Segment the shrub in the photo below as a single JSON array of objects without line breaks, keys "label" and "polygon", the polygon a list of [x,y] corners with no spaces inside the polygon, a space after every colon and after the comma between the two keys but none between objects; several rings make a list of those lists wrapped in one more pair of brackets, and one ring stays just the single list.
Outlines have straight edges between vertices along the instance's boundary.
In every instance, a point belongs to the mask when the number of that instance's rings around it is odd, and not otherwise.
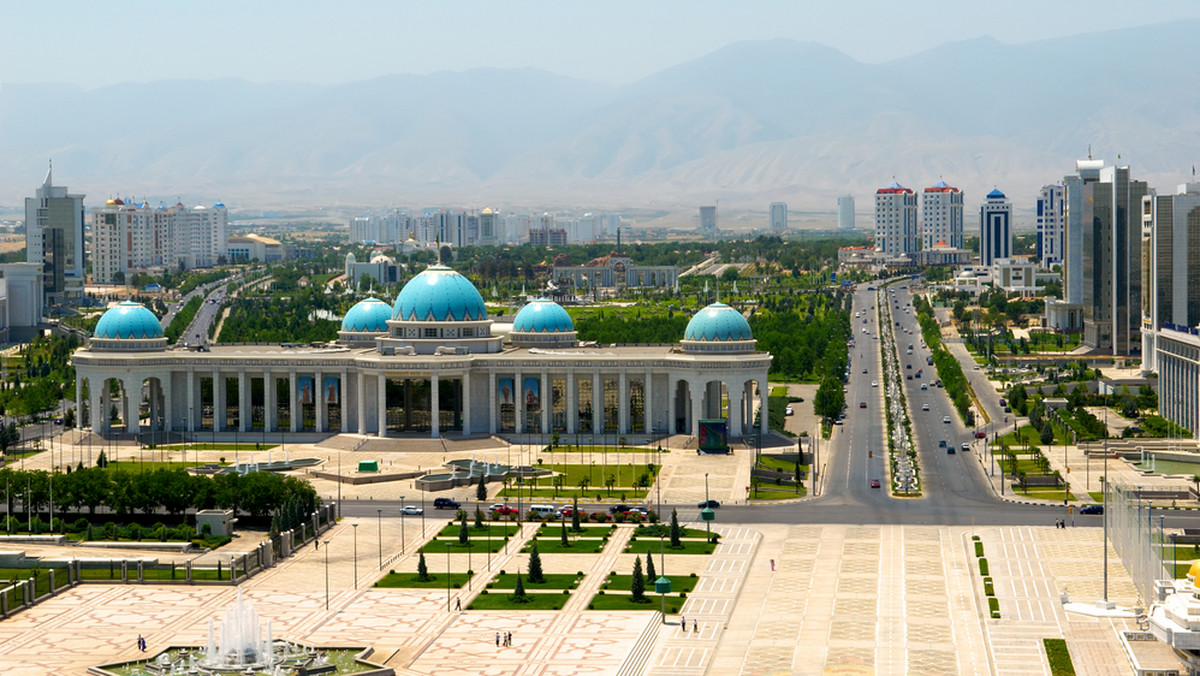
[{"label": "shrub", "polygon": [[989,576],[989,569],[988,562],[986,558],[980,557],[978,561],[980,573],[983,576]]},{"label": "shrub", "polygon": [[974,542],[975,554],[978,557],[984,557],[984,551],[982,543],[978,541]]}]

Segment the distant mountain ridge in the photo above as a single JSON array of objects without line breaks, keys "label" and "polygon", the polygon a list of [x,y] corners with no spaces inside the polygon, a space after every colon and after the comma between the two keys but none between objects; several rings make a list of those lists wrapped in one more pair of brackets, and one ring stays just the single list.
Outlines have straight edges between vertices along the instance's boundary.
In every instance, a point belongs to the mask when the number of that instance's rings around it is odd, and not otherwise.
[{"label": "distant mountain ridge", "polygon": [[157,197],[186,196],[255,206],[425,204],[643,207],[689,209],[703,202],[764,210],[768,201],[783,200],[796,209],[832,212],[836,194],[859,194],[859,211],[869,209],[869,193],[894,179],[917,190],[941,178],[966,190],[969,211],[996,185],[1024,209],[1031,205],[1039,185],[1060,179],[1091,146],[1095,157],[1132,164],[1134,174],[1162,190],[1174,189],[1200,157],[1200,54],[1192,46],[1200,21],[1178,22],[1009,46],[986,37],[947,44],[884,64],[864,64],[823,45],[782,40],[737,43],[624,86],[601,85],[533,69],[482,69],[417,76],[395,75],[337,85],[181,80],[116,85],[91,91],[65,85],[0,85],[0,202],[14,204],[33,192],[52,157],[58,177],[73,190],[89,193],[88,204],[118,192]]}]

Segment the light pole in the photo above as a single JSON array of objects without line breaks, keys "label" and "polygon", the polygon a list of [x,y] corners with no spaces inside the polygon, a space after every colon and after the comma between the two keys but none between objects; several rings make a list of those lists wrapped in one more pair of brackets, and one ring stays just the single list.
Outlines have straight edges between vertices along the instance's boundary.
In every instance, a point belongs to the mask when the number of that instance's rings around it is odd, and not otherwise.
[{"label": "light pole", "polygon": [[328,559],[329,545],[331,540],[324,540],[325,548],[325,609],[329,611],[329,576]]},{"label": "light pole", "polygon": [[[381,515],[382,509],[377,507],[377,533],[379,553],[378,558],[378,570],[382,570],[382,538]],[[403,512],[401,512],[401,517],[403,520]]]},{"label": "light pole", "polygon": [[353,531],[353,554],[354,588],[357,589],[357,531],[358,523],[352,523]]},{"label": "light pole", "polygon": [[704,512],[704,510],[708,510],[711,515],[711,507],[709,503],[708,473],[705,473],[705,506],[701,516],[705,519],[706,527],[706,538],[708,542],[711,542],[711,518],[705,518],[707,516]]}]

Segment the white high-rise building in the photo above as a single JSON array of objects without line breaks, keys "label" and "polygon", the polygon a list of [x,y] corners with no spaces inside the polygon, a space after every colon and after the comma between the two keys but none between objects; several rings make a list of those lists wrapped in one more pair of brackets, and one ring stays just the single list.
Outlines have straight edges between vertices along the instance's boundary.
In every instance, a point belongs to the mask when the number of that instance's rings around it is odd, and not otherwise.
[{"label": "white high-rise building", "polygon": [[838,229],[845,231],[853,230],[855,226],[855,201],[853,195],[847,194],[838,197],[837,203],[838,207]]},{"label": "white high-rise building", "polygon": [[948,185],[940,179],[936,184],[923,190],[921,204],[921,233],[923,249],[931,249],[941,241],[952,247],[958,249],[963,248],[963,194],[960,189]]},{"label": "white high-rise building", "polygon": [[401,211],[394,211],[390,214],[382,215],[371,214],[353,219],[349,222],[350,240],[355,243],[395,244],[405,241],[411,233],[411,221],[408,215]]},{"label": "white high-rise building", "polygon": [[699,207],[699,231],[703,233],[715,233],[718,231],[717,214],[717,207],[715,206],[703,206]]},{"label": "white high-rise building", "polygon": [[996,258],[1011,258],[1013,248],[1012,215],[1011,203],[1001,191],[995,189],[987,194],[985,202],[980,206],[980,265],[991,266]]},{"label": "white high-rise building", "polygon": [[891,255],[900,255],[914,253],[918,250],[917,217],[917,199],[913,190],[903,187],[894,181],[886,187],[875,192],[875,250]]},{"label": "white high-rise building", "polygon": [[37,189],[34,197],[25,199],[26,227],[26,262],[42,264],[44,291],[43,303],[47,307],[81,298],[83,294],[85,267],[83,194],[70,194],[66,187],[52,185],[52,172],[48,171],[43,184]]},{"label": "white high-rise building", "polygon": [[1200,325],[1200,183],[1186,183],[1178,186],[1176,193],[1165,195],[1149,194],[1142,197],[1141,213],[1142,237],[1142,296],[1142,371],[1157,372],[1157,335],[1164,327],[1187,332]]},{"label": "white high-rise building", "polygon": [[134,271],[158,267],[182,268],[209,267],[222,263],[227,254],[228,213],[224,204],[218,203],[211,207],[197,206],[189,208],[180,203],[172,207],[127,203],[120,199],[113,199],[91,213],[92,237],[93,279],[99,283],[114,283],[118,272],[125,277]]},{"label": "white high-rise building", "polygon": [[786,203],[782,202],[774,202],[769,205],[770,219],[770,227],[774,230],[788,230],[788,208]]},{"label": "white high-rise building", "polygon": [[1037,254],[1040,265],[1044,268],[1049,268],[1053,265],[1063,263],[1064,213],[1064,189],[1062,185],[1046,185],[1041,188],[1037,202],[1036,212],[1037,226]]}]

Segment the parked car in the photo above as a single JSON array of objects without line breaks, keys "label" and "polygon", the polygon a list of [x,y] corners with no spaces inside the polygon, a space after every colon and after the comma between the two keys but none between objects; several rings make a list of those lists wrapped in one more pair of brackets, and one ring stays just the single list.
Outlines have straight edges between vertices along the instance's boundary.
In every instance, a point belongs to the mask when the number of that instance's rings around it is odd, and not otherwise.
[{"label": "parked car", "polygon": [[517,514],[517,509],[501,503],[491,504],[490,511],[495,512],[493,513],[504,515]]},{"label": "parked car", "polygon": [[1086,505],[1080,508],[1080,514],[1094,514],[1098,515],[1103,513],[1104,510],[1103,505]]},{"label": "parked car", "polygon": [[709,500],[698,503],[697,507],[701,509],[708,508],[716,509],[721,507],[720,502],[714,499],[709,499]]},{"label": "parked car", "polygon": [[[574,514],[574,508],[571,506],[566,506],[556,511],[556,516],[559,518],[572,518]],[[579,510],[581,518],[586,517],[586,513],[583,509]]]},{"label": "parked car", "polygon": [[443,497],[439,497],[434,500],[434,505],[435,509],[459,509],[461,506],[459,502],[449,498]]},{"label": "parked car", "polygon": [[986,432],[982,431],[976,431],[974,435],[976,439],[986,439]]},{"label": "parked car", "polygon": [[408,505],[401,509],[401,514],[408,515],[419,515],[423,514],[423,509],[420,507],[412,505]]},{"label": "parked car", "polygon": [[617,504],[609,507],[609,512],[613,514],[629,512],[632,508],[628,505],[624,504]]},{"label": "parked car", "polygon": [[792,406],[791,405],[787,405],[785,409],[785,416],[790,416],[794,415],[794,410]]}]

